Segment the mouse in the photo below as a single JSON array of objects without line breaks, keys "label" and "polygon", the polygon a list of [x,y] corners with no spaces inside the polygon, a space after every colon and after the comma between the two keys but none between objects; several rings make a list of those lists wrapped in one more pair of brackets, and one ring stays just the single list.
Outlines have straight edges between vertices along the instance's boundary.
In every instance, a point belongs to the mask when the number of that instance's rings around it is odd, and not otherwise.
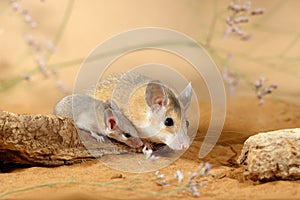
[{"label": "mouse", "polygon": [[186,117],[186,113],[190,105],[193,93],[192,86],[190,82],[178,95],[171,87],[161,81],[136,73],[117,73],[109,76],[105,79],[99,82],[94,88],[94,92],[89,95],[99,100],[113,99],[122,112],[133,124],[138,132],[140,138],[150,142],[165,144],[173,150],[183,150],[188,148],[191,140],[187,132],[189,123]]},{"label": "mouse", "polygon": [[73,119],[76,126],[80,129],[90,132],[92,137],[93,137],[99,142],[104,142],[104,137],[102,136],[107,136],[108,138],[112,138],[129,146],[133,148],[137,148],[143,146],[142,140],[138,137],[138,133],[134,126],[122,113],[118,107],[113,100],[101,101],[84,94],[73,94],[65,97],[60,100],[54,107],[53,114],[68,117]]}]

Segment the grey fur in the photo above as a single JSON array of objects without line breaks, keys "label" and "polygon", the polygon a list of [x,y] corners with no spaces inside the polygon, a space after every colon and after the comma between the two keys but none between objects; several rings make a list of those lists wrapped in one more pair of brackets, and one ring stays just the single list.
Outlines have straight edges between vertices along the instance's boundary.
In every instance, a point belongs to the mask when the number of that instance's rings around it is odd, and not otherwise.
[{"label": "grey fur", "polygon": [[[113,138],[119,141],[127,144],[128,146],[137,147],[142,145],[142,141],[138,138],[138,134],[135,128],[132,124],[120,111],[116,104],[111,100],[108,101],[108,103],[95,99],[87,95],[81,94],[75,94],[64,97],[61,101],[59,101],[56,105],[53,112],[54,114],[68,117],[72,118],[77,126],[81,129],[91,132],[91,135],[97,139],[97,141],[102,141],[100,134]],[[111,125],[109,119],[111,118],[115,121],[115,125]],[[129,134],[133,137],[128,138],[124,137],[125,132]]]}]

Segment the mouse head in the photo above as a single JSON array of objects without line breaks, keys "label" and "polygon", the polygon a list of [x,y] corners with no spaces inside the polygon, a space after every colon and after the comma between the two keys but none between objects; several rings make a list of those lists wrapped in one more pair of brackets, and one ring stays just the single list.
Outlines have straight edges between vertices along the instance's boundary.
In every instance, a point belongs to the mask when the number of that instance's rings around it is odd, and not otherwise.
[{"label": "mouse head", "polygon": [[117,106],[112,100],[108,100],[107,103],[109,106],[105,109],[104,114],[104,120],[106,127],[106,134],[107,136],[116,140],[124,143],[131,147],[135,148],[139,147],[143,145],[143,143],[139,137],[138,139],[138,133],[133,125],[121,112]]},{"label": "mouse head", "polygon": [[149,138],[153,141],[167,144],[171,149],[178,150],[186,149],[189,145],[190,139],[187,133],[188,123],[186,119],[185,114],[190,105],[191,100],[192,96],[192,87],[190,83],[177,97],[172,90],[164,85],[159,81],[154,80],[148,83],[146,87],[146,91],[145,98],[146,102],[149,107],[149,111],[148,114],[151,126],[158,132],[154,134]]}]

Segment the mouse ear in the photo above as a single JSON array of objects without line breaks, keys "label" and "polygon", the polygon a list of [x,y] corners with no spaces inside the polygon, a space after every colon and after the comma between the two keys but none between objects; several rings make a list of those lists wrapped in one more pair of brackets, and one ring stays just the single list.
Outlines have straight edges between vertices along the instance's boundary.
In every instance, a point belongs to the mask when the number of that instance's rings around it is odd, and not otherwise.
[{"label": "mouse ear", "polygon": [[190,105],[192,96],[193,94],[192,86],[190,82],[185,89],[179,94],[178,99],[181,103],[183,105],[183,109],[185,113],[186,112]]},{"label": "mouse ear", "polygon": [[154,105],[164,106],[168,104],[168,98],[166,93],[166,89],[160,81],[156,80],[155,80],[148,83],[146,88],[145,99],[149,107],[151,107]]},{"label": "mouse ear", "polygon": [[117,122],[116,119],[113,114],[112,110],[110,108],[106,108],[108,109],[105,109],[104,114],[104,120],[106,127],[108,127],[109,130],[115,130],[117,126]]},{"label": "mouse ear", "polygon": [[106,104],[110,107],[112,111],[120,111],[120,110],[115,101],[111,99],[108,99],[106,102]]}]

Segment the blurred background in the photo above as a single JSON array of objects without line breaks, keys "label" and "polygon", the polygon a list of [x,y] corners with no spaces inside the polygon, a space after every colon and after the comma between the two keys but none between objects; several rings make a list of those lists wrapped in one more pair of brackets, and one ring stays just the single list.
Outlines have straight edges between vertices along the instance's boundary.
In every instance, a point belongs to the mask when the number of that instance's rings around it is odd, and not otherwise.
[{"label": "blurred background", "polygon": [[[224,78],[228,96],[228,101],[241,98],[249,98],[259,102],[253,83],[263,77],[265,81],[262,88],[275,84],[279,87],[269,95],[263,98],[266,104],[270,98],[291,103],[299,102],[300,94],[299,80],[300,76],[300,22],[298,18],[300,6],[300,2],[295,0],[254,0],[250,1],[198,0],[128,0],[124,1],[112,0],[92,0],[86,1],[64,0],[25,0],[0,0],[0,109],[20,113],[51,113],[56,102],[67,94],[71,93],[77,73],[83,61],[98,44],[121,32],[143,27],[159,27],[171,29],[181,32],[194,39],[205,48],[210,56],[216,64]],[[188,76],[193,74],[188,63],[177,56],[153,50],[145,50],[126,55],[111,64],[111,68],[115,71],[123,71],[129,66],[136,66],[150,62],[164,64],[184,71],[187,78],[192,80],[194,88],[202,101],[206,101],[209,95],[202,80],[196,80]]]}]

